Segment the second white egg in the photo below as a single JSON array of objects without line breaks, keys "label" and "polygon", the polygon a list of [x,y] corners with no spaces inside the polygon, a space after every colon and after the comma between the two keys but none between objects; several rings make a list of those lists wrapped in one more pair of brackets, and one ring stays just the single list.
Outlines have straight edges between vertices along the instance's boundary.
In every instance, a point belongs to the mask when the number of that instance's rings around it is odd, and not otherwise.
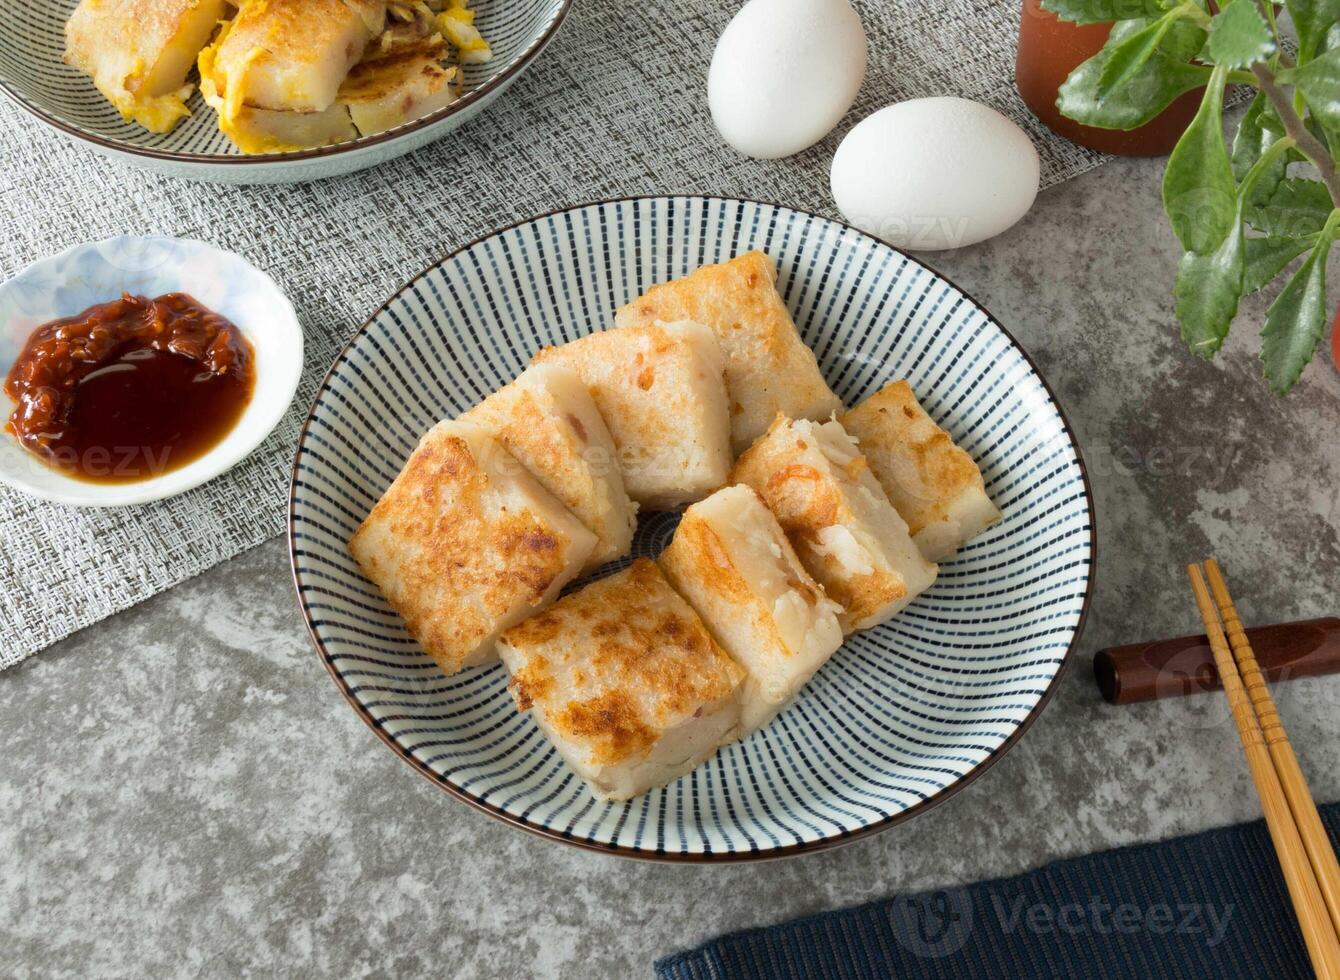
[{"label": "second white egg", "polygon": [[708,79],[708,101],[715,125],[730,146],[749,156],[768,159],[791,155],[822,139],[839,121],[854,101],[866,71],[867,41],[859,16],[846,0],[749,0],[727,26],[715,48]]},{"label": "second white egg", "polygon": [[1033,204],[1039,185],[1039,157],[1027,134],[1011,120],[983,104],[955,97],[933,97],[910,100],[881,109],[856,125],[841,142],[831,166],[831,187],[837,206],[850,223],[898,247],[916,249],[946,249],[974,244],[1004,231],[1021,218]]}]

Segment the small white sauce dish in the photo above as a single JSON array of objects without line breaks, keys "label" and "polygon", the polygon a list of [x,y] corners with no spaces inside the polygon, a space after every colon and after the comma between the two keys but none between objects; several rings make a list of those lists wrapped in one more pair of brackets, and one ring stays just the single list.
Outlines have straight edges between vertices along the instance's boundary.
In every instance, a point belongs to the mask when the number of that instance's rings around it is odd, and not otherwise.
[{"label": "small white sauce dish", "polygon": [[[184,292],[237,326],[254,348],[255,387],[252,397],[235,426],[212,448],[191,463],[149,479],[125,483],[94,483],[68,477],[25,449],[7,428],[0,432],[0,481],[35,496],[66,505],[101,507],[141,504],[183,493],[230,469],[256,448],[278,423],[295,395],[303,364],[303,336],[295,309],[273,280],[240,257],[202,242],[158,236],[123,236],[76,247],[33,264],[0,287],[0,383],[6,377],[34,329],[52,320],[72,316],[126,293],[155,297],[170,292]],[[0,395],[1,425],[15,407],[11,399]]]}]

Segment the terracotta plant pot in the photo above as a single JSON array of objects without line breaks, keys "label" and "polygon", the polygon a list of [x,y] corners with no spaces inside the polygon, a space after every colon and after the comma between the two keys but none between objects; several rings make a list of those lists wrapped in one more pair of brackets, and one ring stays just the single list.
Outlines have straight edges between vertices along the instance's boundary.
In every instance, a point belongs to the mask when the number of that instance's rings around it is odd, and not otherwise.
[{"label": "terracotta plant pot", "polygon": [[1331,345],[1333,364],[1337,371],[1340,371],[1340,309],[1338,309],[1332,324],[1331,333]]},{"label": "terracotta plant pot", "polygon": [[1082,125],[1061,115],[1055,104],[1059,88],[1074,68],[1098,52],[1106,41],[1112,24],[1078,25],[1063,21],[1041,8],[1039,0],[1023,0],[1016,64],[1016,83],[1022,98],[1039,120],[1055,132],[1076,143],[1104,152],[1127,156],[1157,156],[1169,153],[1195,114],[1202,97],[1202,88],[1177,97],[1159,116],[1140,128],[1129,131],[1109,130]]}]

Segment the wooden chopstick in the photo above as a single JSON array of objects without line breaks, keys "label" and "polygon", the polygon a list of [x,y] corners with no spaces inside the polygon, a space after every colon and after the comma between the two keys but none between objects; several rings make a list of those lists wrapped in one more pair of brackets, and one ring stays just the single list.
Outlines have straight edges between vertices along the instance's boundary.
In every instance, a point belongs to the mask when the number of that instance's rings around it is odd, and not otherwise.
[{"label": "wooden chopstick", "polygon": [[1188,567],[1188,572],[1221,680],[1240,738],[1286,884],[1315,973],[1320,980],[1340,980],[1340,940],[1332,924],[1313,869],[1264,739],[1261,727],[1247,695],[1200,568],[1194,564]]},{"label": "wooden chopstick", "polygon": [[1335,931],[1340,935],[1340,866],[1276,707],[1262,674],[1217,562],[1210,558],[1205,564],[1211,591],[1217,604],[1242,681],[1260,724],[1263,735],[1317,880]]}]

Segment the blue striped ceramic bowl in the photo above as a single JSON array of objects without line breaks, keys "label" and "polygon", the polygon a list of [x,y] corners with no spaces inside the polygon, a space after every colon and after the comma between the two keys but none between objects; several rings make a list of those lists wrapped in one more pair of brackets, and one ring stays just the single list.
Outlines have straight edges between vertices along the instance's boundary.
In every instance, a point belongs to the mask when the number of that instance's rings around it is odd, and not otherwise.
[{"label": "blue striped ceramic bowl", "polygon": [[347,174],[393,159],[439,138],[474,116],[511,84],[551,40],[571,5],[571,0],[473,0],[477,27],[490,43],[495,56],[486,64],[462,66],[464,95],[449,107],[392,130],[331,146],[304,151],[244,156],[219,131],[215,114],[195,91],[187,105],[193,114],[168,134],[155,134],[125,120],[95,89],[90,79],[64,63],[64,26],[79,0],[28,0],[0,3],[0,89],[24,109],[57,130],[107,156],[173,176],[236,184],[294,182]]},{"label": "blue striped ceramic bowl", "polygon": [[[1022,348],[973,300],[918,262],[840,223],[778,206],[734,200],[676,197],[624,200],[579,207],[523,222],[469,245],[426,270],[377,311],[335,362],[314,404],[296,453],[291,498],[291,552],[301,606],[322,659],[355,710],[397,754],[450,793],[503,820],[554,839],[624,855],[683,860],[736,860],[798,853],[867,835],[923,810],[972,780],[1020,736],[1047,701],[1081,629],[1091,588],[1095,541],[1091,497],[1077,446],[1058,405]],[[466,409],[516,375],[541,345],[561,343],[611,323],[616,308],[651,284],[752,248],[763,249],[780,265],[779,288],[835,391],[850,405],[895,379],[908,377],[929,412],[978,460],[1004,519],[942,568],[935,586],[887,625],[853,636],[771,726],[720,752],[688,777],[625,804],[596,802],[528,717],[515,711],[500,664],[444,678],[349,558],[345,543],[431,424]],[[636,540],[639,554],[658,553],[674,527],[673,515],[644,519]]]}]

